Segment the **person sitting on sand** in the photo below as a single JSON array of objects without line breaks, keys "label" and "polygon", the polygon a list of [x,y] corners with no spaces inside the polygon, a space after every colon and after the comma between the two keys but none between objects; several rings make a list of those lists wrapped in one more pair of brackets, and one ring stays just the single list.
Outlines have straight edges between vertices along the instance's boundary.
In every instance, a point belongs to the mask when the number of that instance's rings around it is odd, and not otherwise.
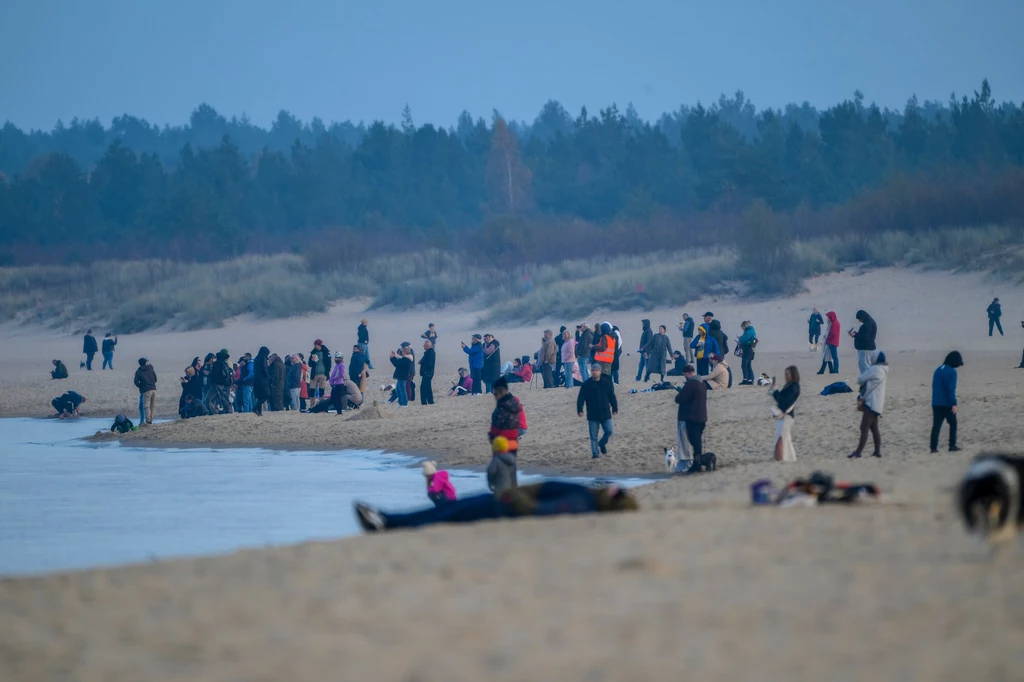
[{"label": "person sitting on sand", "polygon": [[673,357],[674,367],[667,372],[666,376],[684,376],[684,371],[687,364],[684,356],[680,351],[676,350],[672,353]]},{"label": "person sitting on sand", "polygon": [[64,363],[60,360],[54,359],[52,362],[54,368],[51,372],[51,379],[68,379],[68,371]]},{"label": "person sitting on sand", "polygon": [[520,359],[519,367],[513,371],[513,375],[518,378],[519,382],[528,384],[532,382],[534,372],[534,368],[527,355]]},{"label": "person sitting on sand", "polygon": [[459,380],[455,382],[448,394],[449,397],[467,395],[471,393],[472,389],[472,379],[467,369],[465,368],[458,368]]},{"label": "person sitting on sand", "polygon": [[428,498],[434,503],[435,507],[439,507],[456,500],[456,492],[454,487],[450,480],[449,473],[443,470],[437,471],[437,463],[432,461],[427,461],[423,463],[423,474],[426,480]]},{"label": "person sitting on sand", "polygon": [[202,401],[196,399],[192,394],[185,395],[185,401],[180,414],[181,419],[189,419],[197,417],[206,416],[210,416],[210,411]]},{"label": "person sitting on sand", "polygon": [[711,356],[711,360],[713,367],[708,375],[699,377],[700,380],[704,382],[708,390],[714,390],[719,391],[726,390],[730,385],[730,373],[728,365],[723,356],[715,354]]},{"label": "person sitting on sand", "polygon": [[416,512],[397,514],[380,511],[362,503],[355,503],[356,517],[365,532],[378,532],[402,528],[413,528],[440,523],[469,523],[490,519],[513,518],[608,512],[633,511],[639,509],[636,500],[628,491],[615,484],[591,487],[563,481],[548,481],[541,483],[503,490],[495,494],[479,494]]},{"label": "person sitting on sand", "polygon": [[137,427],[123,414],[118,414],[109,430],[115,432],[123,434],[137,430]]},{"label": "person sitting on sand", "polygon": [[79,407],[82,403],[86,402],[86,398],[74,391],[67,391],[62,395],[53,399],[51,403],[60,419],[79,417]]}]

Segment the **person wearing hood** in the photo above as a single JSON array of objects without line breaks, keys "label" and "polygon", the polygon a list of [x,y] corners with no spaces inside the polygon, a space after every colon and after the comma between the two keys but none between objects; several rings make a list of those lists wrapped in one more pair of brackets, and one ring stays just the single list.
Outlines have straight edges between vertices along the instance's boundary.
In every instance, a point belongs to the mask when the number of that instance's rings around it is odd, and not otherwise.
[{"label": "person wearing hood", "polygon": [[643,352],[646,356],[646,368],[645,381],[649,381],[652,374],[660,375],[659,383],[664,382],[667,360],[672,354],[672,350],[666,327],[662,324],[658,329],[658,333],[654,334],[643,348]]},{"label": "person wearing hood", "polygon": [[275,353],[270,356],[270,363],[269,372],[271,393],[270,398],[270,407],[271,411],[282,411],[284,408],[284,398],[286,378],[286,368],[283,361],[280,356]]},{"label": "person wearing hood", "polygon": [[152,425],[155,414],[155,407],[157,376],[153,367],[146,358],[140,358],[138,362],[139,366],[135,373],[134,384],[139,390],[140,396],[139,404],[140,416],[140,426],[144,423],[148,425]]},{"label": "person wearing hood", "polygon": [[683,313],[679,327],[682,333],[684,344],[684,357],[687,363],[693,363],[695,359],[691,345],[693,341],[695,326],[694,320],[686,313]]},{"label": "person wearing hood", "polygon": [[881,459],[881,440],[879,422],[884,410],[887,375],[889,370],[884,352],[879,352],[873,365],[860,375],[857,381],[860,386],[860,394],[858,398],[858,408],[862,413],[860,428],[860,439],[856,450],[847,457],[851,459],[857,459],[861,457],[868,438],[868,433],[872,436],[874,448],[872,456]]},{"label": "person wearing hood", "polygon": [[229,362],[230,356],[227,349],[222,349],[217,353],[208,378],[209,385],[204,403],[210,414],[226,414],[231,412],[230,395],[230,386],[233,379],[233,371]]},{"label": "person wearing hood", "polygon": [[51,378],[57,380],[67,379],[69,376],[68,371],[64,363],[58,359],[54,359],[52,362],[54,368],[51,372]]},{"label": "person wearing hood", "polygon": [[699,380],[703,381],[708,390],[721,391],[728,389],[730,386],[730,372],[728,364],[723,356],[714,355],[711,359],[713,367],[708,375],[704,376],[698,376]]},{"label": "person wearing hood", "polygon": [[[644,371],[647,366],[647,356],[644,350],[647,345],[650,341],[654,334],[651,328],[651,323],[649,319],[642,319],[642,330],[637,351],[639,356],[638,369],[635,381],[639,382],[644,375]],[[649,381],[649,371],[644,379],[644,381]]]},{"label": "person wearing hood", "polygon": [[691,344],[691,348],[695,351],[696,371],[698,375],[706,375],[710,373],[710,356],[722,354],[715,338],[710,335],[710,327],[715,315],[709,311],[703,316],[704,322],[696,328],[697,334]]},{"label": "person wearing hood", "polygon": [[709,325],[708,335],[715,339],[718,349],[718,355],[726,356],[729,352],[728,341],[728,337],[724,332],[720,321],[716,319],[710,322]]},{"label": "person wearing hood", "polygon": [[994,298],[993,302],[989,305],[987,309],[989,333],[989,337],[993,336],[994,328],[998,330],[1002,337],[1004,334],[1001,324],[1001,306],[999,298]]},{"label": "person wearing hood", "polygon": [[821,367],[816,374],[823,375],[827,366],[830,374],[837,374],[839,370],[839,362],[838,349],[841,337],[840,328],[840,323],[836,314],[834,311],[830,311],[826,314],[825,343],[821,352]]},{"label": "person wearing hood", "polygon": [[288,364],[286,373],[285,386],[289,396],[289,408],[296,411],[300,409],[300,395],[302,387],[302,378],[303,370],[301,361],[297,355],[290,356],[290,364]]},{"label": "person wearing hood", "polygon": [[599,324],[601,335],[592,348],[594,362],[600,364],[602,368],[602,374],[611,378],[612,367],[615,360],[615,355],[618,348],[618,339],[613,333],[611,325],[607,321]]},{"label": "person wearing hood", "polygon": [[943,422],[949,422],[949,452],[956,452],[960,450],[957,444],[958,426],[957,422],[958,402],[956,393],[958,377],[957,369],[964,364],[962,354],[954,350],[947,355],[942,365],[934,371],[932,385],[932,400],[933,422],[930,440],[930,453],[938,453],[938,442]]},{"label": "person wearing hood", "polygon": [[576,350],[581,377],[585,377],[589,375],[589,368],[593,342],[593,332],[589,329],[588,324],[584,322],[577,327],[576,337],[577,345]]},{"label": "person wearing hood", "polygon": [[420,375],[421,380],[420,385],[420,397],[422,405],[434,405],[432,382],[435,371],[436,357],[436,353],[433,347],[433,342],[428,339],[423,342],[423,353],[419,361]]},{"label": "person wearing hood", "polygon": [[472,381],[472,395],[482,394],[482,372],[484,364],[484,354],[482,342],[482,338],[480,334],[473,334],[470,346],[461,341],[461,347],[468,357],[469,370]]},{"label": "person wearing hood", "polygon": [[99,348],[96,340],[93,334],[93,330],[89,329],[83,340],[83,352],[86,356],[86,361],[82,363],[80,368],[83,367],[90,371],[92,370],[92,365],[93,359]]},{"label": "person wearing hood", "polygon": [[854,346],[858,353],[858,364],[861,375],[874,365],[876,350],[877,324],[865,310],[859,310],[856,314],[856,319],[862,324],[856,331],[852,330],[848,333],[854,338]]},{"label": "person wearing hood", "polygon": [[576,353],[576,342],[571,332],[566,330],[562,332],[562,343],[559,351],[566,388],[571,389],[574,385],[574,370],[578,369]]},{"label": "person wearing hood", "polygon": [[617,326],[613,325],[612,328],[612,334],[615,339],[615,344],[614,359],[612,364],[611,375],[613,383],[617,385],[620,383],[619,379],[620,361],[623,348],[623,342],[621,332]]},{"label": "person wearing hood", "polygon": [[312,379],[309,389],[312,393],[310,397],[312,407],[321,399],[325,399],[329,391],[328,377],[330,376],[332,369],[331,351],[323,343],[322,339],[315,339],[313,348],[310,352],[309,372]]},{"label": "person wearing hood", "polygon": [[745,321],[741,323],[742,333],[737,342],[740,348],[741,356],[742,381],[740,385],[754,385],[756,379],[752,366],[752,362],[755,355],[755,347],[758,340],[755,328],[750,321]]},{"label": "person wearing hood", "polygon": [[423,474],[425,479],[427,490],[427,495],[436,507],[440,507],[447,503],[452,502],[456,500],[456,492],[447,471],[437,469],[437,463],[432,461],[427,461],[423,463]]},{"label": "person wearing hood", "polygon": [[492,392],[493,385],[501,375],[500,369],[501,363],[500,342],[488,333],[483,336],[484,347],[483,345],[484,361],[481,377],[484,384],[485,393],[490,394]]},{"label": "person wearing hood", "polygon": [[263,406],[270,400],[271,396],[270,359],[269,361],[270,351],[266,346],[261,346],[253,363],[253,390],[255,398],[254,407],[254,413],[258,416],[262,416],[263,412]]},{"label": "person wearing hood", "polygon": [[543,332],[542,344],[539,351],[538,360],[543,379],[543,388],[548,389],[555,387],[553,372],[556,363],[557,355],[557,347],[554,339],[552,330],[548,329]]},{"label": "person wearing hood", "polygon": [[822,327],[824,323],[822,316],[815,306],[808,320],[809,330],[809,344],[812,350],[817,350],[821,335]]}]

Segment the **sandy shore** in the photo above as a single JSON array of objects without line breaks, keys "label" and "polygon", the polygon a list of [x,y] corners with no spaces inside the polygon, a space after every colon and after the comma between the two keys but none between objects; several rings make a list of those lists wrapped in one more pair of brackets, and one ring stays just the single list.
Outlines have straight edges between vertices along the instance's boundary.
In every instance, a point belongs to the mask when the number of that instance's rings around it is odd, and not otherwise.
[{"label": "sandy shore", "polygon": [[[702,302],[686,307],[695,316],[711,306],[734,338],[740,319],[753,319],[763,340],[754,369],[776,375],[793,362],[805,373],[794,434],[799,462],[789,466],[770,462],[773,428],[764,389],[738,387],[710,396],[709,448],[720,456],[717,474],[657,482],[638,491],[643,510],[637,514],[479,524],[56,576],[0,581],[0,680],[156,680],[660,680],[676,677],[779,680],[844,679],[1012,680],[1024,665],[1024,553],[1015,547],[994,558],[965,536],[952,512],[950,491],[971,455],[986,448],[1014,449],[1024,436],[1020,331],[1015,318],[1024,290],[1001,287],[997,293],[980,277],[894,270],[816,279],[805,296],[762,303]],[[366,423],[325,415],[235,415],[154,426],[128,438],[134,443],[260,445],[321,449],[354,447],[430,453],[451,466],[482,466],[488,458],[485,434],[492,398],[441,399],[434,407],[386,408],[392,418]],[[671,393],[625,394],[634,382],[625,381],[610,456],[590,461],[584,422],[575,416],[575,392],[517,387],[532,426],[519,455],[522,468],[587,474],[653,474],[663,469],[661,448],[672,443],[675,417]],[[323,317],[272,323],[236,322],[222,330],[123,337],[116,372],[76,373],[66,385],[96,396],[89,413],[134,412],[131,356],[146,353],[169,384],[193,355],[226,346],[234,353],[263,343],[277,350],[303,350],[316,335],[343,348],[360,315],[352,304]],[[816,377],[817,357],[807,353],[804,322],[811,305],[838,310],[845,330],[862,300],[870,300],[892,368],[882,426],[884,459],[848,462],[860,421],[851,396],[818,397],[829,377]],[[762,476],[780,483],[816,469],[881,485],[891,503],[859,508],[755,509],[748,507],[748,485]],[[39,375],[51,355],[80,341],[7,328],[0,368],[3,413],[43,414],[53,391]],[[952,347],[964,352],[967,363],[960,376],[962,453],[928,455],[931,373]],[[373,356],[383,365],[383,346],[417,338],[429,317],[442,331],[439,371],[449,376],[460,363],[458,341],[475,329],[473,311],[369,315],[382,340]],[[533,354],[543,325],[490,329],[513,354]],[[995,294],[1003,298],[1008,338],[986,338],[983,309]],[[673,325],[679,310],[615,316],[634,351],[641,316]],[[844,337],[841,379],[855,378],[854,352]],[[177,401],[177,390],[161,392],[161,410]],[[624,379],[635,369],[635,353],[624,361]]]}]

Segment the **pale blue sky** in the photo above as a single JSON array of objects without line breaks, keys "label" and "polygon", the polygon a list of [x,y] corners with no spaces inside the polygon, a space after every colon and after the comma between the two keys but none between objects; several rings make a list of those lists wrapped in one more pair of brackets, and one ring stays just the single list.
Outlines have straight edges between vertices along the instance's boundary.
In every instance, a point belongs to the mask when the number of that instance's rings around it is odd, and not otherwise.
[{"label": "pale blue sky", "polygon": [[645,118],[741,88],[759,107],[804,101],[827,107],[861,88],[870,102],[901,107],[909,95],[946,101],[952,91],[970,94],[988,76],[998,101],[1024,99],[1024,0],[844,0],[700,0],[564,0],[501,2],[474,0],[277,1],[255,0],[4,0],[0,5],[0,121],[11,120],[20,126],[49,129],[58,118],[98,117],[107,125],[116,114],[131,113],[157,123],[184,123],[195,106],[206,101],[226,115],[247,113],[254,122],[266,126],[282,107],[302,119],[397,121],[406,102],[411,106],[415,121],[452,125],[463,108],[486,118],[495,107],[507,117],[532,120],[547,99],[557,99],[575,114],[585,103],[592,111],[616,101],[622,110],[630,100]]}]

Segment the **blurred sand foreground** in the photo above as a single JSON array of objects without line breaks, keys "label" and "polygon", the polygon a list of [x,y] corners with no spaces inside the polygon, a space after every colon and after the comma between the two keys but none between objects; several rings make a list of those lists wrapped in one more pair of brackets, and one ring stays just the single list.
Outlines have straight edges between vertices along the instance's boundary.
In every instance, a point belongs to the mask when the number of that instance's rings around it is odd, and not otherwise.
[{"label": "blurred sand foreground", "polygon": [[[734,339],[741,319],[752,319],[762,339],[754,370],[777,374],[794,361],[805,375],[795,428],[796,465],[770,462],[773,427],[763,389],[740,387],[710,395],[709,449],[720,456],[716,474],[661,481],[638,490],[644,511],[629,515],[487,523],[38,578],[0,581],[0,680],[485,680],[846,679],[1020,680],[1024,663],[1024,554],[1017,545],[993,557],[964,535],[951,507],[950,490],[972,455],[985,448],[1015,449],[1024,433],[1020,362],[1022,289],[989,283],[977,276],[887,270],[819,278],[798,298],[752,304],[704,301],[686,307],[696,317],[711,307]],[[316,318],[269,323],[235,322],[221,330],[122,337],[114,372],[77,372],[79,341],[35,329],[1,329],[0,402],[4,414],[45,415],[55,390],[46,373],[51,356],[67,361],[73,379],[60,384],[91,396],[86,414],[136,413],[131,379],[139,354],[149,356],[161,378],[159,407],[170,417],[179,393],[175,378],[193,356],[225,346],[235,355],[263,344],[278,352],[305,352],[319,336],[333,349],[350,350],[360,310],[351,303]],[[478,467],[487,463],[485,431],[492,398],[441,399],[433,408],[386,409],[392,419],[356,423],[328,415],[236,415],[154,426],[130,438],[147,445],[205,443],[326,448],[358,447],[427,452],[450,465]],[[659,474],[663,448],[675,437],[671,393],[629,394],[636,353],[624,360],[619,414],[609,456],[591,463],[584,423],[575,416],[575,392],[517,389],[532,426],[519,454],[524,469],[587,474]],[[814,376],[819,361],[807,351],[805,320],[812,305],[837,310],[845,331],[860,306],[875,315],[892,368],[882,429],[884,459],[848,462],[860,420],[851,396],[817,396],[829,378]],[[441,338],[435,394],[464,362],[457,342],[476,330],[494,332],[508,355],[533,354],[545,324],[477,329],[472,311],[370,313],[371,348],[383,383],[386,348],[417,339],[428,321],[436,321]],[[852,508],[756,509],[748,507],[748,484],[765,476],[779,483],[817,469],[881,485],[890,503]],[[967,358],[960,376],[962,453],[928,455],[931,372],[954,347]],[[623,328],[627,350],[635,351],[641,317],[675,328],[680,310],[607,316]],[[984,310],[994,295],[1002,298],[1007,338],[988,339]],[[857,376],[852,344],[843,337],[841,378]]]}]

